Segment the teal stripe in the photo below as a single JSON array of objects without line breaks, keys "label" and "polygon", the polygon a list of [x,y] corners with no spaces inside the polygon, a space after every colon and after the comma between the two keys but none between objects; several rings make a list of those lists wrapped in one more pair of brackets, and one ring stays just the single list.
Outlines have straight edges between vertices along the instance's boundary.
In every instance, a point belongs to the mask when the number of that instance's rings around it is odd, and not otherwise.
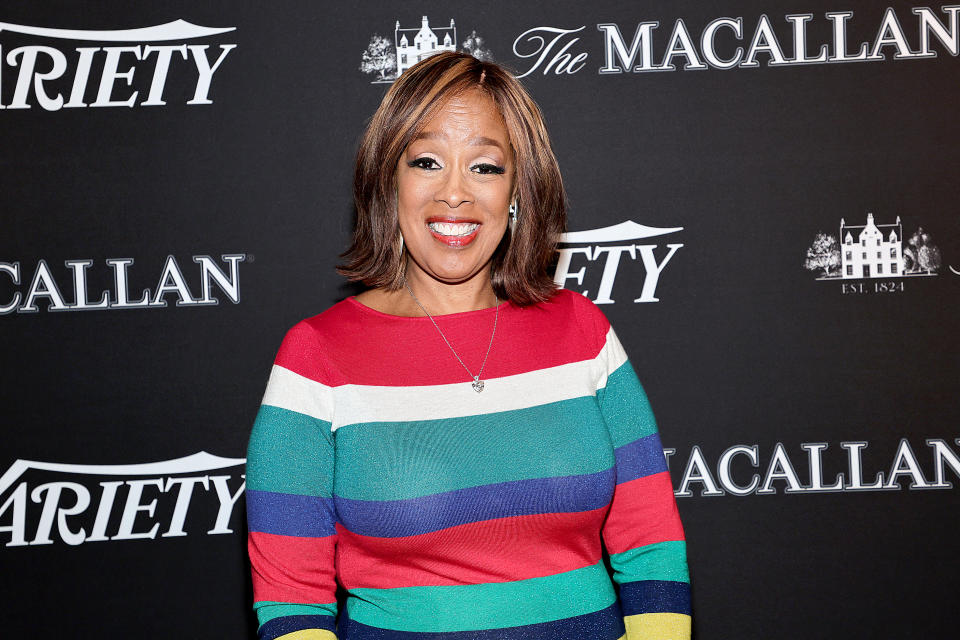
[{"label": "teal stripe", "polygon": [[303,414],[264,404],[259,410],[248,445],[246,478],[247,488],[252,490],[324,497],[332,497],[333,451],[330,423]]},{"label": "teal stripe", "polygon": [[605,388],[598,390],[598,397],[614,447],[618,448],[638,439],[657,432],[656,422],[647,397],[629,361],[625,361],[622,365],[609,375]]},{"label": "teal stripe", "polygon": [[276,618],[298,615],[328,615],[332,617],[336,617],[336,603],[326,604],[301,604],[264,601],[254,602],[253,606],[260,626]]},{"label": "teal stripe", "polygon": [[361,500],[401,500],[487,484],[529,479],[598,473],[614,466],[612,447],[595,397],[591,395],[523,409],[449,419],[355,424],[337,429],[337,469],[334,492],[338,497]]},{"label": "teal stripe", "polygon": [[667,541],[648,545],[616,554],[610,554],[610,560],[618,583],[646,580],[689,582],[689,576],[686,555],[686,545],[684,541]]},{"label": "teal stripe", "polygon": [[349,618],[367,625],[393,630],[419,632],[451,632],[501,628],[546,622],[595,612],[612,604],[617,598],[604,564],[599,564],[555,575],[510,582],[467,585],[412,587],[381,589],[352,589],[347,601]]}]

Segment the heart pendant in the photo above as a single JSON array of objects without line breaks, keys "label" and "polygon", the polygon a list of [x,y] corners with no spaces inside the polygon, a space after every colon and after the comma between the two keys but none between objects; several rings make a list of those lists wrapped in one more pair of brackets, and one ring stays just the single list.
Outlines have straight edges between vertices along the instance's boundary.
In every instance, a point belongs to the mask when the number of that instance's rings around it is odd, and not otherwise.
[{"label": "heart pendant", "polygon": [[475,377],[473,382],[471,384],[474,390],[478,393],[482,392],[484,388],[484,382]]}]

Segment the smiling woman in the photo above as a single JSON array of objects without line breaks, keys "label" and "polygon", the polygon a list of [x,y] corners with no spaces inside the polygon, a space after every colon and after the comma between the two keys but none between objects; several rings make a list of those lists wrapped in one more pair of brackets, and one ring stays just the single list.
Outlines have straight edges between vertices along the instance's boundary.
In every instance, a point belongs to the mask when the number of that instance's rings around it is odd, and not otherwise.
[{"label": "smiling woman", "polygon": [[451,98],[440,112],[431,119],[403,153],[396,169],[398,222],[408,255],[406,279],[412,289],[434,291],[428,284],[433,280],[447,285],[472,283],[472,289],[490,291],[488,264],[506,232],[509,202],[512,198],[514,166],[508,133],[492,100],[478,90],[471,90],[462,95]]},{"label": "smiling woman", "polygon": [[401,74],[373,116],[359,149],[355,174],[356,230],[342,273],[370,288],[293,327],[280,347],[248,448],[246,497],[255,606],[264,640],[550,640],[573,637],[594,640],[689,639],[690,597],[684,537],[651,407],[619,341],[603,314],[586,297],[556,289],[547,271],[566,217],[562,181],[539,109],[517,80],[499,66],[448,51],[425,59]]},{"label": "smiling woman", "polygon": [[[388,92],[369,125],[358,151],[354,188],[358,217],[356,232],[341,273],[372,288],[358,299],[377,309],[399,315],[420,314],[403,289],[405,279],[436,313],[461,311],[448,304],[449,288],[436,289],[436,277],[455,288],[457,299],[470,298],[469,310],[488,307],[495,297],[526,305],[547,300],[556,289],[547,271],[566,221],[565,194],[560,173],[539,108],[516,79],[496,64],[480,62],[467,55],[449,52],[430,57],[402,74]],[[421,250],[428,248],[427,238],[437,243],[436,249],[470,248],[466,251],[446,251],[449,271],[433,272]],[[431,215],[433,224],[478,224],[475,237],[465,226],[441,232],[439,227],[429,228]],[[510,210],[524,221],[508,231],[507,222]]]}]

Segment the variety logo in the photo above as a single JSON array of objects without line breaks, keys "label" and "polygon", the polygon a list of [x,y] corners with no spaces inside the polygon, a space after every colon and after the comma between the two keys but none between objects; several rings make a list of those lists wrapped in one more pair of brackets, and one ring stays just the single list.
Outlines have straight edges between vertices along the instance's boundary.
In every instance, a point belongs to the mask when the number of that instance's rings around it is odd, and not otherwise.
[{"label": "variety logo", "polygon": [[[663,248],[658,244],[634,244],[634,240],[658,237],[682,231],[684,227],[664,228],[649,227],[630,220],[616,225],[590,230],[564,233],[561,237],[558,260],[554,278],[558,286],[568,288],[573,280],[583,295],[589,297],[597,304],[611,304],[615,302],[613,295],[620,295],[626,291],[615,290],[616,278],[623,268],[633,271],[628,281],[632,283],[643,282],[639,290],[630,290],[628,294],[633,298],[633,302],[658,302],[656,290],[661,274],[679,248],[685,246],[680,243],[667,243]],[[637,267],[642,268],[642,279],[636,272]],[[620,263],[627,262],[629,267]]]},{"label": "variety logo", "polygon": [[[185,104],[194,105],[211,104],[210,91],[213,77],[236,44],[221,44],[214,48],[207,44],[155,44],[201,39],[233,31],[235,27],[221,28],[203,27],[181,20],[164,24],[140,28],[113,30],[85,30],[38,27],[0,22],[0,80],[6,65],[17,72],[13,93],[0,99],[0,109],[28,109],[35,105],[47,111],[56,111],[62,108],[156,106],[165,105],[164,91],[169,73],[189,76],[194,84],[193,96]],[[4,52],[2,37],[6,32],[39,38],[48,43],[19,46]],[[78,41],[94,43],[90,46],[63,48],[62,41]],[[136,90],[131,89],[139,78],[144,79]],[[92,102],[88,95],[95,86],[96,92]],[[105,43],[128,43],[119,46]]]},{"label": "variety logo", "polygon": [[[940,50],[956,58],[960,52],[959,5],[941,6],[942,17],[928,7],[911,8],[907,30],[899,17],[907,17],[904,10],[899,14],[892,8],[887,8],[879,22],[856,24],[877,29],[872,40],[856,42],[848,33],[855,17],[852,11],[827,12],[821,20],[811,13],[789,14],[776,23],[764,14],[754,21],[738,17],[721,17],[708,22],[699,33],[691,31],[684,19],[676,19],[666,38],[660,37],[660,20],[641,21],[623,30],[618,23],[602,23],[595,26],[602,36],[603,64],[597,69],[600,74],[640,73],[685,70],[757,68],[763,63],[772,68],[802,65],[934,58]],[[529,61],[529,66],[518,78],[535,73],[560,75],[577,73],[586,66],[589,55],[581,43],[586,25],[574,28],[540,26],[525,31],[514,41],[513,50],[518,57]],[[813,20],[819,20],[831,35],[826,41],[812,41],[809,35]]]},{"label": "variety logo", "polygon": [[[457,33],[454,19],[450,19],[449,26],[431,27],[427,16],[423,16],[420,27],[408,28],[402,27],[398,20],[395,25],[394,36],[392,41],[387,37],[374,34],[361,58],[360,71],[374,75],[373,83],[391,83],[406,70],[421,60],[440,52],[457,50]],[[461,45],[461,50],[469,53],[481,60],[492,60],[492,53],[485,45],[484,40],[474,29]]]},{"label": "variety logo", "polygon": [[[864,225],[849,225],[841,218],[838,236],[821,232],[816,235],[812,244],[807,250],[804,267],[819,274],[818,280],[844,280],[843,293],[900,292],[905,290],[904,278],[919,276],[936,276],[941,264],[941,255],[930,234],[921,227],[905,239],[901,219],[898,215],[894,223],[877,224],[872,213],[868,213]],[[851,282],[864,280],[869,282]]]},{"label": "variety logo", "polygon": [[[801,459],[792,459],[786,447],[778,441],[765,464],[761,464],[760,446],[756,444],[732,446],[721,453],[714,466],[710,464],[699,446],[693,446],[686,461],[679,485],[674,492],[677,497],[690,497],[694,495],[692,487],[699,484],[699,497],[728,496],[775,495],[778,483],[786,494],[902,490],[902,481],[907,480],[909,489],[952,489],[953,485],[947,478],[947,471],[960,480],[960,456],[943,439],[927,439],[929,464],[923,465],[907,439],[903,437],[893,455],[889,470],[864,469],[863,452],[869,445],[865,441],[841,442],[840,449],[844,450],[843,461],[837,466],[837,459],[825,460],[824,453],[829,448],[827,443],[801,443]],[[827,462],[831,468],[843,468],[829,479],[825,478]],[[664,450],[668,463],[677,450],[669,448]],[[960,446],[960,438],[954,441]]]},{"label": "variety logo", "polygon": [[87,271],[95,262],[91,259],[68,260],[64,263],[70,272],[72,297],[65,297],[47,261],[41,259],[29,277],[19,262],[0,262],[0,276],[5,276],[15,287],[13,294],[0,295],[0,315],[14,313],[37,313],[41,307],[37,302],[45,299],[47,311],[80,311],[106,309],[160,308],[168,306],[167,296],[175,294],[177,307],[219,305],[220,299],[214,296],[215,289],[221,291],[234,305],[240,302],[239,263],[248,259],[244,253],[221,255],[227,270],[221,269],[209,255],[192,256],[192,261],[199,266],[199,296],[191,290],[179,263],[174,256],[168,256],[161,271],[156,287],[143,289],[137,300],[131,293],[129,268],[135,264],[133,258],[108,258],[105,263],[109,269],[107,276],[112,282],[112,287],[101,292],[98,297],[92,295]]},{"label": "variety logo", "polygon": [[83,465],[16,460],[0,479],[0,536],[6,535],[5,546],[49,545],[58,542],[72,545],[113,540],[152,539],[158,537],[183,537],[195,530],[211,535],[233,533],[230,525],[234,507],[245,488],[244,473],[233,468],[246,464],[243,458],[222,458],[203,451],[186,457],[153,463],[118,465]]}]

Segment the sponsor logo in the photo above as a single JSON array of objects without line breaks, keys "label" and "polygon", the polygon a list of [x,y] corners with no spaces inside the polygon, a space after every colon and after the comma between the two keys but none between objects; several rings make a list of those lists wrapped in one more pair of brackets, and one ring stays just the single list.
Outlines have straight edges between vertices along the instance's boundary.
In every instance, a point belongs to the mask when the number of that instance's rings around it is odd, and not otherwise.
[{"label": "sponsor logo", "polygon": [[[112,30],[84,30],[40,27],[0,22],[0,80],[12,71],[16,74],[11,93],[4,91],[0,99],[0,110],[29,109],[36,105],[47,111],[57,111],[63,108],[165,106],[164,91],[169,73],[190,78],[194,92],[186,105],[211,105],[210,92],[213,77],[236,44],[187,44],[183,43],[235,31],[235,27],[221,28],[202,27],[179,19],[169,23],[139,28]],[[17,40],[43,39],[44,44],[28,44],[4,50],[10,38],[7,34],[17,34]],[[84,42],[84,46],[67,48],[66,41]]]},{"label": "sponsor logo", "polygon": [[41,259],[31,273],[21,268],[20,262],[0,262],[0,283],[5,279],[15,287],[11,295],[6,283],[0,285],[0,315],[15,313],[37,313],[42,307],[49,311],[84,311],[167,307],[169,294],[175,295],[176,307],[217,305],[221,302],[214,292],[222,292],[234,305],[240,302],[239,263],[249,259],[245,253],[221,255],[221,259],[225,264],[223,270],[209,255],[192,255],[192,261],[198,265],[198,277],[192,290],[178,261],[171,255],[165,260],[155,289],[144,288],[138,298],[131,291],[131,275],[129,271],[134,264],[133,258],[109,258],[104,261],[109,271],[97,274],[100,278],[112,280],[112,287],[101,291],[98,298],[92,294],[88,270],[95,262],[91,259],[76,259],[63,262],[70,272],[72,296],[66,297],[47,261]]},{"label": "sponsor logo", "polygon": [[[602,41],[603,60],[598,69],[599,74],[640,73],[715,69],[722,70],[758,68],[763,64],[771,68],[808,65],[911,60],[937,57],[940,51],[956,58],[960,52],[959,5],[941,6],[941,14],[927,7],[912,7],[909,12],[887,8],[880,19],[854,20],[854,11],[826,12],[822,18],[811,13],[786,14],[781,21],[763,15],[756,19],[721,17],[708,22],[700,32],[690,29],[684,19],[676,19],[666,36],[659,20],[642,21],[622,28],[616,23],[595,24]],[[513,43],[513,54],[528,61],[521,78],[534,73],[560,75],[577,73],[586,66],[589,55],[583,48],[586,25],[573,28],[541,26],[524,31]],[[876,35],[869,41],[855,40],[850,34],[851,27],[868,29]],[[810,32],[828,34],[827,38],[813,39]]]},{"label": "sponsor logo", "polygon": [[[451,18],[448,26],[430,27],[428,16],[422,16],[421,26],[412,28],[402,27],[399,19],[395,24],[393,39],[377,34],[372,36],[368,45],[361,57],[360,71],[375,76],[371,83],[391,83],[401,74],[419,61],[442,51],[457,51],[457,32],[455,21]],[[492,52],[486,47],[484,39],[473,30],[461,44],[460,49],[482,60],[492,60]]]},{"label": "sponsor logo", "polygon": [[183,458],[143,464],[89,465],[16,460],[0,478],[0,539],[6,547],[56,544],[77,545],[96,542],[188,536],[191,532],[212,535],[234,533],[230,526],[234,507],[245,489],[244,473],[236,468],[246,464],[243,458],[225,458],[201,452]]},{"label": "sponsor logo", "polygon": [[806,253],[803,267],[818,274],[817,280],[842,280],[842,293],[901,292],[905,290],[904,278],[936,276],[941,266],[941,255],[931,235],[921,227],[905,238],[901,219],[898,215],[893,223],[877,223],[872,213],[868,213],[864,225],[849,225],[841,218],[838,236],[821,232],[817,233]]},{"label": "sponsor logo", "polygon": [[[653,238],[682,232],[683,227],[663,228],[650,227],[631,221],[626,221],[609,227],[566,233],[561,236],[558,259],[554,279],[558,286],[570,288],[575,284],[581,294],[592,299],[597,304],[614,304],[614,296],[629,295],[635,303],[659,302],[656,291],[662,273],[677,251],[685,245],[681,243],[653,243],[635,244],[634,240]],[[639,290],[616,289],[616,277],[623,271],[631,271],[627,279],[632,284],[642,282]]]},{"label": "sponsor logo", "polygon": [[[777,442],[767,460],[761,463],[761,447],[757,444],[731,446],[721,453],[712,466],[699,446],[693,446],[686,460],[680,482],[675,491],[676,497],[692,497],[696,486],[701,497],[767,495],[776,494],[778,485],[785,494],[884,491],[901,490],[905,480],[909,489],[950,489],[954,486],[948,479],[948,470],[953,477],[960,479],[960,455],[944,439],[926,439],[928,449],[919,456],[906,438],[902,438],[892,456],[889,468],[866,469],[862,454],[869,444],[864,441],[841,442],[839,447],[844,453],[824,457],[829,447],[825,442],[800,444],[801,453],[794,452],[794,458],[783,443]],[[676,453],[676,449],[664,448],[668,463]],[[828,477],[826,466],[834,470]],[[960,446],[960,438],[953,442]]]}]

